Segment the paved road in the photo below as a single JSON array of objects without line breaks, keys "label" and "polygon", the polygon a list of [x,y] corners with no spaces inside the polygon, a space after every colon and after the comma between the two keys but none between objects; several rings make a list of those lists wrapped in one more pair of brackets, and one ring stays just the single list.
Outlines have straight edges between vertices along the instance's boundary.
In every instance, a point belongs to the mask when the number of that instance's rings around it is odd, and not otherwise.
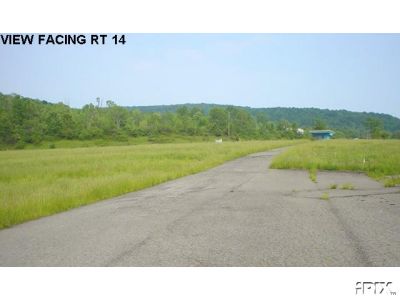
[{"label": "paved road", "polygon": [[[361,174],[326,172],[318,172],[317,183],[310,182],[307,172],[267,169],[272,157],[281,150],[250,155],[198,174],[165,183],[151,188],[30,222],[0,231],[0,266],[400,266],[400,188],[384,188],[378,183]],[[355,190],[329,190],[329,184],[353,183]],[[320,199],[324,192],[329,192],[329,200]]]}]

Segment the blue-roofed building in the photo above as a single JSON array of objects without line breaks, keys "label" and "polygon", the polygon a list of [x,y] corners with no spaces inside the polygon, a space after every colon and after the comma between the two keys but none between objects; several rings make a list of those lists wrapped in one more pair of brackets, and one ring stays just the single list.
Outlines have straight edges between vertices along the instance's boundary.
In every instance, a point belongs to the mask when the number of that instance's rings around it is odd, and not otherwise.
[{"label": "blue-roofed building", "polygon": [[325,139],[323,140],[330,139],[334,135],[334,131],[330,130],[311,130],[310,133],[314,139]]}]

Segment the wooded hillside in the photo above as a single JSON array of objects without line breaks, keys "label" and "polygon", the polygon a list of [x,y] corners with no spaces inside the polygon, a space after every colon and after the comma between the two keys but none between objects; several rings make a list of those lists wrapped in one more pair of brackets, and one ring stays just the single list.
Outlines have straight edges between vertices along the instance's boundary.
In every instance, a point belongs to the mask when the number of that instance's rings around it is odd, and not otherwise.
[{"label": "wooded hillside", "polygon": [[255,108],[231,106],[222,106],[210,104],[197,104],[162,106],[136,107],[121,107],[112,101],[107,101],[103,108],[99,99],[94,103],[87,104],[80,109],[72,108],[62,103],[54,104],[17,95],[5,95],[0,93],[0,144],[21,146],[28,143],[37,144],[46,141],[65,139],[73,139],[86,140],[98,138],[121,140],[131,137],[152,137],[162,135],[203,136],[224,136],[234,140],[243,139],[276,139],[285,138],[289,139],[305,137],[296,132],[299,127],[306,129],[323,129],[328,128],[336,131],[335,137],[349,137],[396,138],[400,137],[400,120],[390,115],[323,110],[311,108]]}]

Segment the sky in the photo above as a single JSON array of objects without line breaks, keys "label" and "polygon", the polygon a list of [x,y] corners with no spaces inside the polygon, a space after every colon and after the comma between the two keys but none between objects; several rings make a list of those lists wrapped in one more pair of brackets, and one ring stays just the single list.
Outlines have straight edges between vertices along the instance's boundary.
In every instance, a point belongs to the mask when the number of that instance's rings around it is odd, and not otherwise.
[{"label": "sky", "polygon": [[55,46],[33,45],[0,45],[0,91],[4,94],[14,93],[51,102],[63,102],[74,107],[79,107],[95,101],[96,97],[106,100],[111,100],[122,106],[151,105],[187,103],[213,103],[257,107],[310,107],[386,113],[400,117],[400,34],[127,34],[125,45],[61,45]]}]

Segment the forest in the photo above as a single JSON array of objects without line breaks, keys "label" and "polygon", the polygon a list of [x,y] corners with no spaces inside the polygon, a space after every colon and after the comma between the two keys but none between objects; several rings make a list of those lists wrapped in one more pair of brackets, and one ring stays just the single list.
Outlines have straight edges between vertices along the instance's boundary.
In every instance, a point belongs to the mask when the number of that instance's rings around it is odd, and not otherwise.
[{"label": "forest", "polygon": [[[158,106],[164,109],[151,109],[146,111],[145,107],[122,107],[110,100],[104,102],[98,98],[92,103],[86,105],[79,109],[70,107],[62,103],[55,104],[40,100],[27,98],[16,94],[6,95],[0,93],[0,145],[9,145],[15,148],[22,148],[27,144],[38,144],[44,141],[61,140],[79,140],[102,139],[122,140],[132,137],[147,137],[150,141],[152,137],[175,135],[185,136],[224,137],[232,140],[247,139],[284,139],[307,138],[309,129],[331,129],[335,131],[335,138],[400,138],[400,120],[389,115],[308,109],[282,108],[274,109],[252,109],[244,107],[202,104],[174,105],[171,110],[166,106]],[[297,128],[303,128],[306,134],[299,134]]]}]

